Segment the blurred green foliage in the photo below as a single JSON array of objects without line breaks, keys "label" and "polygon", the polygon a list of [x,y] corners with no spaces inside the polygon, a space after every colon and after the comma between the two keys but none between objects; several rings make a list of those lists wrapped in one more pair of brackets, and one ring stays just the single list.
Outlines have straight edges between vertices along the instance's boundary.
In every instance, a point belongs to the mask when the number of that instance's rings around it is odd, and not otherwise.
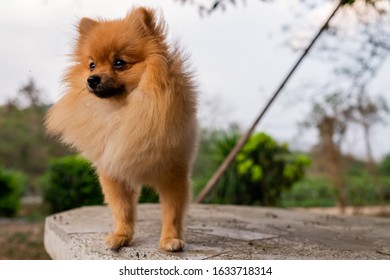
[{"label": "blurred green foliage", "polygon": [[[278,206],[285,207],[327,207],[336,206],[336,196],[329,179],[323,176],[310,176],[293,185],[291,189],[282,193],[282,197]],[[362,173],[359,175],[349,175],[346,177],[347,191],[347,205],[352,206],[364,206],[377,205],[390,202],[390,176],[381,176],[377,187],[375,179],[362,169]]]},{"label": "blurred green foliage", "polygon": [[[47,171],[39,180],[42,193],[45,201],[49,206],[52,213],[66,210],[87,205],[99,205],[103,204],[103,196],[96,172],[95,171],[90,162],[80,156],[68,156],[51,161],[51,162]],[[140,197],[140,202],[158,202],[158,196],[152,188],[146,187],[142,190]]]},{"label": "blurred green foliage", "polygon": [[5,170],[0,165],[0,216],[12,217],[16,215],[21,205],[21,197],[25,190],[26,186],[26,177],[22,173],[13,171]]},{"label": "blurred green foliage", "polygon": [[288,148],[288,144],[279,144],[270,136],[264,133],[257,133],[250,138],[237,157],[237,169],[240,179],[246,182],[247,186],[251,191],[251,199],[246,201],[251,201],[255,204],[275,206],[279,199],[283,190],[287,190],[296,182],[300,181],[305,176],[305,168],[310,165],[310,161],[307,156],[300,154],[293,154]]},{"label": "blurred green foliage", "polygon": [[287,190],[282,193],[282,197],[280,201],[279,206],[284,207],[326,207],[335,205],[336,198],[336,194],[334,190],[331,186],[330,181],[325,177],[310,177],[305,179],[294,184],[291,189]]},{"label": "blurred green foliage", "polygon": [[37,185],[36,180],[46,169],[49,158],[54,158],[66,155],[71,153],[66,148],[62,146],[55,140],[45,136],[45,132],[42,124],[45,113],[48,107],[43,105],[41,106],[20,108],[11,104],[0,106],[0,164],[2,164],[7,168],[14,170],[19,170],[28,176],[28,190],[33,192],[37,190]]},{"label": "blurred green foliage", "polygon": [[[103,199],[95,173],[88,162],[78,157],[62,157],[70,154],[67,148],[60,145],[57,140],[46,137],[42,122],[48,106],[40,105],[21,107],[11,103],[0,107],[0,163],[8,170],[18,170],[18,173],[1,170],[1,186],[5,185],[14,187],[1,187],[0,208],[9,210],[0,210],[1,215],[15,215],[20,204],[20,195],[36,190],[41,191],[46,200],[51,206],[53,212],[89,204],[101,204]],[[312,167],[308,167],[309,159],[317,160],[310,155],[303,155],[290,151],[287,145],[279,143],[267,134],[257,133],[252,136],[206,200],[209,203],[260,205],[275,205],[285,207],[331,206],[335,204],[334,192],[325,176],[312,173]],[[390,154],[377,164],[378,178],[374,179],[372,174],[368,173],[366,162],[353,159],[349,160],[346,180],[349,205],[372,205],[390,201]],[[202,129],[198,155],[193,170],[193,182],[194,198],[199,193],[238,140],[241,133],[237,126],[232,125],[230,128],[222,130],[212,129]],[[143,188],[139,202],[158,202],[158,196],[152,188]],[[38,186],[37,178],[45,174],[40,180],[41,190]],[[13,193],[4,200],[6,193]],[[309,170],[309,176],[305,176],[305,170]]]},{"label": "blurred green foliage", "polygon": [[140,203],[155,203],[159,201],[159,196],[155,190],[152,188],[154,187],[144,186],[141,191],[140,197],[139,200]]},{"label": "blurred green foliage", "polygon": [[385,203],[390,203],[390,175],[388,176],[383,176],[380,178],[381,180],[383,194],[383,198]]},{"label": "blurred green foliage", "polygon": [[58,212],[86,205],[98,205],[103,203],[103,197],[96,173],[89,162],[80,156],[67,156],[50,162],[48,169],[40,179],[40,185],[42,192],[44,201],[49,205],[52,212]]},{"label": "blurred green foliage", "polygon": [[386,176],[390,176],[390,154],[386,156],[385,156],[381,163],[379,165],[379,170],[380,174]]},{"label": "blurred green foliage", "polygon": [[[296,182],[303,178],[305,169],[310,163],[308,156],[294,154],[289,150],[287,144],[279,144],[270,136],[264,133],[258,133],[251,136],[233,163],[222,177],[210,195],[206,200],[207,203],[218,203],[235,204],[275,206],[280,198],[282,191],[288,189]],[[240,135],[237,127],[232,127],[228,130],[213,134],[211,149],[210,153],[216,167],[222,162],[236,143]]]}]

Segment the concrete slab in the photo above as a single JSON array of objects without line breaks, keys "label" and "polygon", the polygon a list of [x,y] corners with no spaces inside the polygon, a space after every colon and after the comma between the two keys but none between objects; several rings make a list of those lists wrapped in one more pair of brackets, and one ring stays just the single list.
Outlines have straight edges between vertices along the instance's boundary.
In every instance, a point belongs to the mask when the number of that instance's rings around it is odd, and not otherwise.
[{"label": "concrete slab", "polygon": [[53,259],[194,259],[390,259],[390,219],[367,217],[353,217],[315,214],[303,211],[287,210],[274,208],[210,205],[191,205],[187,222],[186,247],[183,252],[175,253],[167,253],[157,249],[161,225],[159,204],[139,204],[138,209],[138,219],[135,236],[132,246],[123,248],[118,251],[111,251],[104,246],[104,236],[113,230],[113,224],[110,212],[106,206],[94,206],[75,209],[50,216],[46,219],[44,240],[46,250]]}]

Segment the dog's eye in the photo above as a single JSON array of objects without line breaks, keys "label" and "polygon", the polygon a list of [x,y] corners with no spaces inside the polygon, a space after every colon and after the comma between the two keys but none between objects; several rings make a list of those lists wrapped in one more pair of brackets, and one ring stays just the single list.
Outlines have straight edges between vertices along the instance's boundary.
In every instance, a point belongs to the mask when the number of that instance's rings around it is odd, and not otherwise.
[{"label": "dog's eye", "polygon": [[126,62],[124,60],[120,59],[116,59],[114,62],[113,67],[116,69],[120,69],[126,65]]},{"label": "dog's eye", "polygon": [[94,62],[91,62],[89,66],[89,68],[91,71],[95,69],[96,66]]}]

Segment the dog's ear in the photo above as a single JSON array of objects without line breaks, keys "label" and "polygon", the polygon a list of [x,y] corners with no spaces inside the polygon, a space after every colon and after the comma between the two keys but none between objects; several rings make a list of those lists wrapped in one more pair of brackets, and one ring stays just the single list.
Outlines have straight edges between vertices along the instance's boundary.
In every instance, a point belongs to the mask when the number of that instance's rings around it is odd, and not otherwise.
[{"label": "dog's ear", "polygon": [[134,10],[128,15],[128,19],[137,21],[141,30],[145,32],[147,34],[151,34],[155,33],[157,24],[156,19],[155,13],[152,9],[148,9],[143,7],[141,7]]},{"label": "dog's ear", "polygon": [[78,29],[81,36],[84,36],[88,34],[93,28],[95,26],[99,23],[98,22],[89,18],[82,18],[80,21]]}]

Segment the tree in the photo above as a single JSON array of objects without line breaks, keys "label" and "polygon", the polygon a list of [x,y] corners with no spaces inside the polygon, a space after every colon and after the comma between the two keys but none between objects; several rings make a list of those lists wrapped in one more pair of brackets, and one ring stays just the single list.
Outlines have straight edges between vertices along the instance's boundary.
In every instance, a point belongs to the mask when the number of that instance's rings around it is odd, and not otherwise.
[{"label": "tree", "polygon": [[324,101],[314,103],[311,111],[306,121],[302,124],[304,127],[317,129],[318,133],[319,141],[318,145],[313,149],[317,159],[324,167],[325,171],[330,178],[337,195],[337,203],[341,213],[345,213],[345,209],[347,201],[347,193],[344,175],[344,164],[341,149],[341,145],[347,129],[348,123],[347,113],[349,108],[344,105],[343,101],[344,97],[338,93],[325,96]]},{"label": "tree", "polygon": [[[390,36],[390,1],[386,0],[362,0],[358,1],[350,1],[354,4],[340,11],[338,17],[335,17],[334,24],[328,28],[326,35],[318,49],[317,53],[332,64],[335,76],[330,81],[326,81],[327,92],[336,91],[343,92],[347,97],[356,98],[360,95],[361,89],[366,88],[369,83],[381,67],[390,50],[390,45],[387,38]],[[325,88],[321,84],[320,88]]]},{"label": "tree", "polygon": [[[220,11],[224,11],[230,6],[238,6],[239,1],[244,4],[248,1],[246,0],[240,0],[242,1],[234,0],[217,0],[209,1],[205,5],[202,0],[174,0],[186,4],[191,4],[197,7],[198,11],[201,16],[205,15],[209,15],[215,12]],[[361,3],[374,9],[380,12],[384,11],[381,4],[388,0],[341,0],[342,5],[354,6],[355,5]],[[310,10],[316,8],[319,4],[318,2],[322,3],[325,1],[307,1],[301,0],[302,4],[307,6]],[[257,0],[264,2],[275,2],[278,0]]]},{"label": "tree", "polygon": [[375,162],[372,150],[371,140],[370,139],[371,131],[373,126],[379,123],[383,123],[385,119],[385,115],[387,115],[390,111],[384,98],[380,96],[375,100],[374,100],[369,96],[364,88],[362,88],[357,97],[354,104],[351,104],[348,110],[347,114],[347,118],[361,126],[363,129],[364,140],[366,149],[367,159],[367,164],[366,166],[367,170],[372,177],[374,182],[375,187],[378,191],[380,198],[381,203],[384,204],[384,193]]},{"label": "tree", "polygon": [[385,123],[385,116],[390,113],[390,111],[386,101],[382,96],[378,96],[378,98],[374,100],[369,96],[364,87],[360,91],[353,103],[348,109],[347,116],[350,120],[358,124],[363,128],[364,140],[366,148],[367,157],[367,161],[370,165],[374,164],[374,159],[372,151],[372,147],[370,139],[371,130],[373,126],[379,123]]},{"label": "tree", "polygon": [[21,171],[29,176],[29,190],[33,192],[37,191],[36,184],[36,178],[44,172],[48,159],[52,157],[62,156],[69,153],[68,150],[53,139],[46,137],[43,125],[43,119],[48,107],[45,103],[41,91],[34,80],[29,80],[26,84],[22,85],[17,98],[0,107],[0,163],[7,168]]},{"label": "tree", "polygon": [[37,85],[34,79],[30,78],[18,91],[18,93],[15,98],[9,99],[5,105],[9,107],[30,108],[34,108],[34,109],[42,107],[47,106],[46,98],[42,90]]},{"label": "tree", "polygon": [[[329,62],[333,69],[334,76],[325,80],[323,84],[318,83],[315,88],[310,90],[316,92],[317,100],[313,102],[311,117],[312,121],[311,126],[316,128],[319,133],[319,144],[316,151],[318,156],[317,160],[322,162],[333,183],[338,195],[337,199],[342,213],[345,206],[346,198],[346,189],[343,171],[346,163],[341,152],[341,144],[348,127],[354,122],[363,128],[363,136],[367,154],[367,169],[374,179],[375,184],[380,187],[376,174],[374,161],[370,139],[371,128],[384,120],[384,115],[388,110],[384,97],[373,100],[367,89],[370,83],[382,65],[390,50],[390,46],[387,39],[390,35],[390,2],[379,0],[373,1],[352,1],[354,5],[341,11],[327,31],[326,35],[316,53],[324,58],[324,63]],[[334,95],[327,95],[323,98],[322,93],[338,92],[336,99]],[[329,101],[330,96],[333,101]]]}]

